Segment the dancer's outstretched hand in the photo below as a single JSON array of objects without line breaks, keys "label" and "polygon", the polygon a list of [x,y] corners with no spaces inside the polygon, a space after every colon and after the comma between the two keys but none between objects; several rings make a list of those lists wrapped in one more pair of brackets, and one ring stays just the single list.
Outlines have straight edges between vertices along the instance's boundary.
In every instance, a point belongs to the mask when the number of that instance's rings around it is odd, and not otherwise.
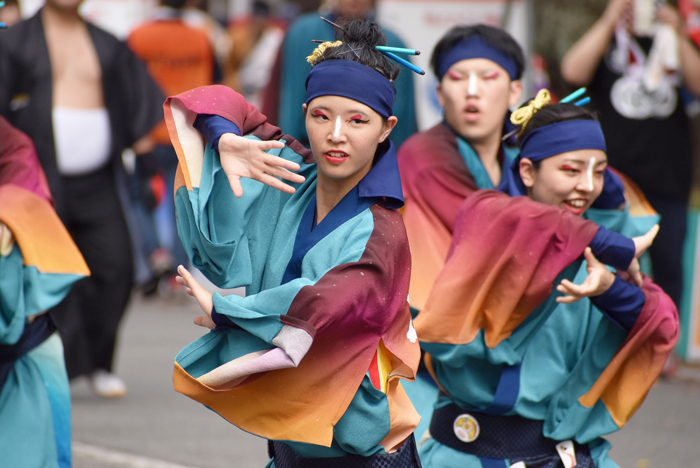
[{"label": "dancer's outstretched hand", "polygon": [[194,322],[197,325],[209,328],[213,330],[216,326],[211,317],[211,313],[213,308],[213,294],[204,288],[192,275],[184,266],[180,265],[177,269],[178,275],[176,278],[176,282],[186,287],[186,292],[197,300],[205,315],[195,317]]},{"label": "dancer's outstretched hand", "polygon": [[612,285],[615,279],[615,274],[610,271],[607,267],[596,259],[589,246],[584,250],[584,257],[587,262],[587,266],[588,276],[580,286],[564,278],[556,290],[565,295],[555,298],[558,303],[573,303],[585,297],[596,297],[606,292]]},{"label": "dancer's outstretched hand", "polygon": [[219,151],[222,168],[227,176],[232,190],[237,198],[244,194],[239,178],[244,177],[253,179],[286,193],[294,193],[295,189],[277,178],[284,179],[294,183],[302,183],[306,179],[302,176],[291,172],[301,169],[298,164],[264,152],[276,148],[283,148],[284,144],[279,141],[263,141],[246,138],[230,133],[226,133],[219,139]]},{"label": "dancer's outstretched hand", "polygon": [[635,256],[626,272],[630,275],[630,281],[640,287],[643,285],[643,280],[638,259],[652,244],[654,239],[659,231],[659,224],[655,225],[644,235],[632,238],[635,245]]}]

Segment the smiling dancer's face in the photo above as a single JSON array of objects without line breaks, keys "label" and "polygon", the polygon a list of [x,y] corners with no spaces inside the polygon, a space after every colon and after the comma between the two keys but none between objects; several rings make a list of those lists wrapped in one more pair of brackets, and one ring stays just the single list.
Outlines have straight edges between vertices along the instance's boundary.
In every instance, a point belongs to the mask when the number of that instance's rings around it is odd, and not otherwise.
[{"label": "smiling dancer's face", "polygon": [[538,169],[528,158],[523,158],[520,163],[520,174],[527,191],[528,196],[533,200],[550,205],[556,205],[577,215],[581,215],[589,208],[602,192],[603,187],[604,171],[607,166],[607,157],[604,151],[592,149],[585,149],[563,153],[541,160]]},{"label": "smiling dancer's face", "polygon": [[508,107],[516,105],[521,96],[522,88],[519,80],[512,81],[506,70],[491,60],[480,58],[458,61],[448,69],[437,88],[438,101],[444,110],[445,119],[450,127],[469,142],[480,142],[501,134]]},{"label": "smiling dancer's face", "polygon": [[304,108],[306,116],[306,126],[311,148],[317,163],[319,172],[330,179],[341,179],[359,182],[370,170],[378,144],[384,141],[389,135],[397,120],[394,116],[386,120],[371,108],[355,100],[338,96],[321,96],[314,99]]}]

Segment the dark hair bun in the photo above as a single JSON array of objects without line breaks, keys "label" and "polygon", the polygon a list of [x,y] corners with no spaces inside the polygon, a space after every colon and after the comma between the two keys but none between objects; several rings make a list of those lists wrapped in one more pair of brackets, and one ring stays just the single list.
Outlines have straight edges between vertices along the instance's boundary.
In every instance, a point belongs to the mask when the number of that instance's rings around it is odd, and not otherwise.
[{"label": "dark hair bun", "polygon": [[357,19],[351,19],[344,21],[341,19],[339,24],[344,29],[336,29],[336,39],[346,43],[361,44],[370,47],[374,47],[378,45],[386,45],[386,38],[380,26],[373,21],[362,18]]},{"label": "dark hair bun", "polygon": [[336,28],[336,38],[344,43],[340,46],[326,48],[321,56],[315,60],[314,66],[327,60],[340,59],[352,60],[379,71],[388,79],[393,82],[399,74],[399,67],[392,62],[381,52],[374,48],[378,45],[386,45],[386,38],[380,26],[373,21],[362,18],[346,20],[339,20],[340,29]]}]

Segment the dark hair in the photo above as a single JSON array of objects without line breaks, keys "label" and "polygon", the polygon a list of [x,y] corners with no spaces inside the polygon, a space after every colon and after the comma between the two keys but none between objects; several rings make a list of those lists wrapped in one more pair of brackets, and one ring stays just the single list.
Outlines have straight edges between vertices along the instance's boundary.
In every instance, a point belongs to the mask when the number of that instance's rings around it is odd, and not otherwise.
[{"label": "dark hair", "polygon": [[322,56],[315,61],[314,66],[327,60],[342,59],[355,61],[378,71],[388,79],[393,82],[399,74],[399,67],[395,65],[381,52],[374,48],[378,45],[386,45],[386,37],[378,24],[370,20],[362,18],[358,18],[338,23],[343,29],[336,29],[336,39],[343,42],[342,46],[326,48]]},{"label": "dark hair", "polygon": [[[571,103],[560,103],[545,106],[541,109],[533,116],[520,133],[517,138],[519,143],[524,139],[526,135],[538,128],[560,122],[572,120],[597,120],[596,116],[591,112],[584,108]],[[526,103],[520,107],[525,107]]]},{"label": "dark hair", "polygon": [[431,56],[430,65],[436,76],[439,76],[438,66],[440,58],[454,47],[458,43],[469,39],[474,36],[478,36],[487,44],[513,60],[516,65],[516,79],[520,79],[524,70],[525,60],[523,52],[521,47],[509,33],[502,29],[482,24],[475,25],[458,25],[449,30],[439,41],[435,47]]},{"label": "dark hair", "polygon": [[[560,122],[572,120],[597,120],[595,114],[580,106],[570,103],[558,103],[543,107],[534,115],[518,135],[517,138],[518,143],[522,142],[526,135],[538,128]],[[533,166],[538,170],[542,160],[537,161],[533,161]],[[526,106],[531,101],[528,101],[520,107]]]}]

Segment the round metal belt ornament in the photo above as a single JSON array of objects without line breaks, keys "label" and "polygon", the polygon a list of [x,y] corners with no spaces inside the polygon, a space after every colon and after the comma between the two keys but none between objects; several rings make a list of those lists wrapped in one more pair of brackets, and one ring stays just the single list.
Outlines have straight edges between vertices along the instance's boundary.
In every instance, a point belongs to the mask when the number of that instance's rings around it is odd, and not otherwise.
[{"label": "round metal belt ornament", "polygon": [[453,429],[455,434],[458,439],[466,443],[470,443],[474,441],[479,437],[480,431],[480,427],[478,421],[474,417],[469,414],[462,414],[456,418],[453,424]]}]

